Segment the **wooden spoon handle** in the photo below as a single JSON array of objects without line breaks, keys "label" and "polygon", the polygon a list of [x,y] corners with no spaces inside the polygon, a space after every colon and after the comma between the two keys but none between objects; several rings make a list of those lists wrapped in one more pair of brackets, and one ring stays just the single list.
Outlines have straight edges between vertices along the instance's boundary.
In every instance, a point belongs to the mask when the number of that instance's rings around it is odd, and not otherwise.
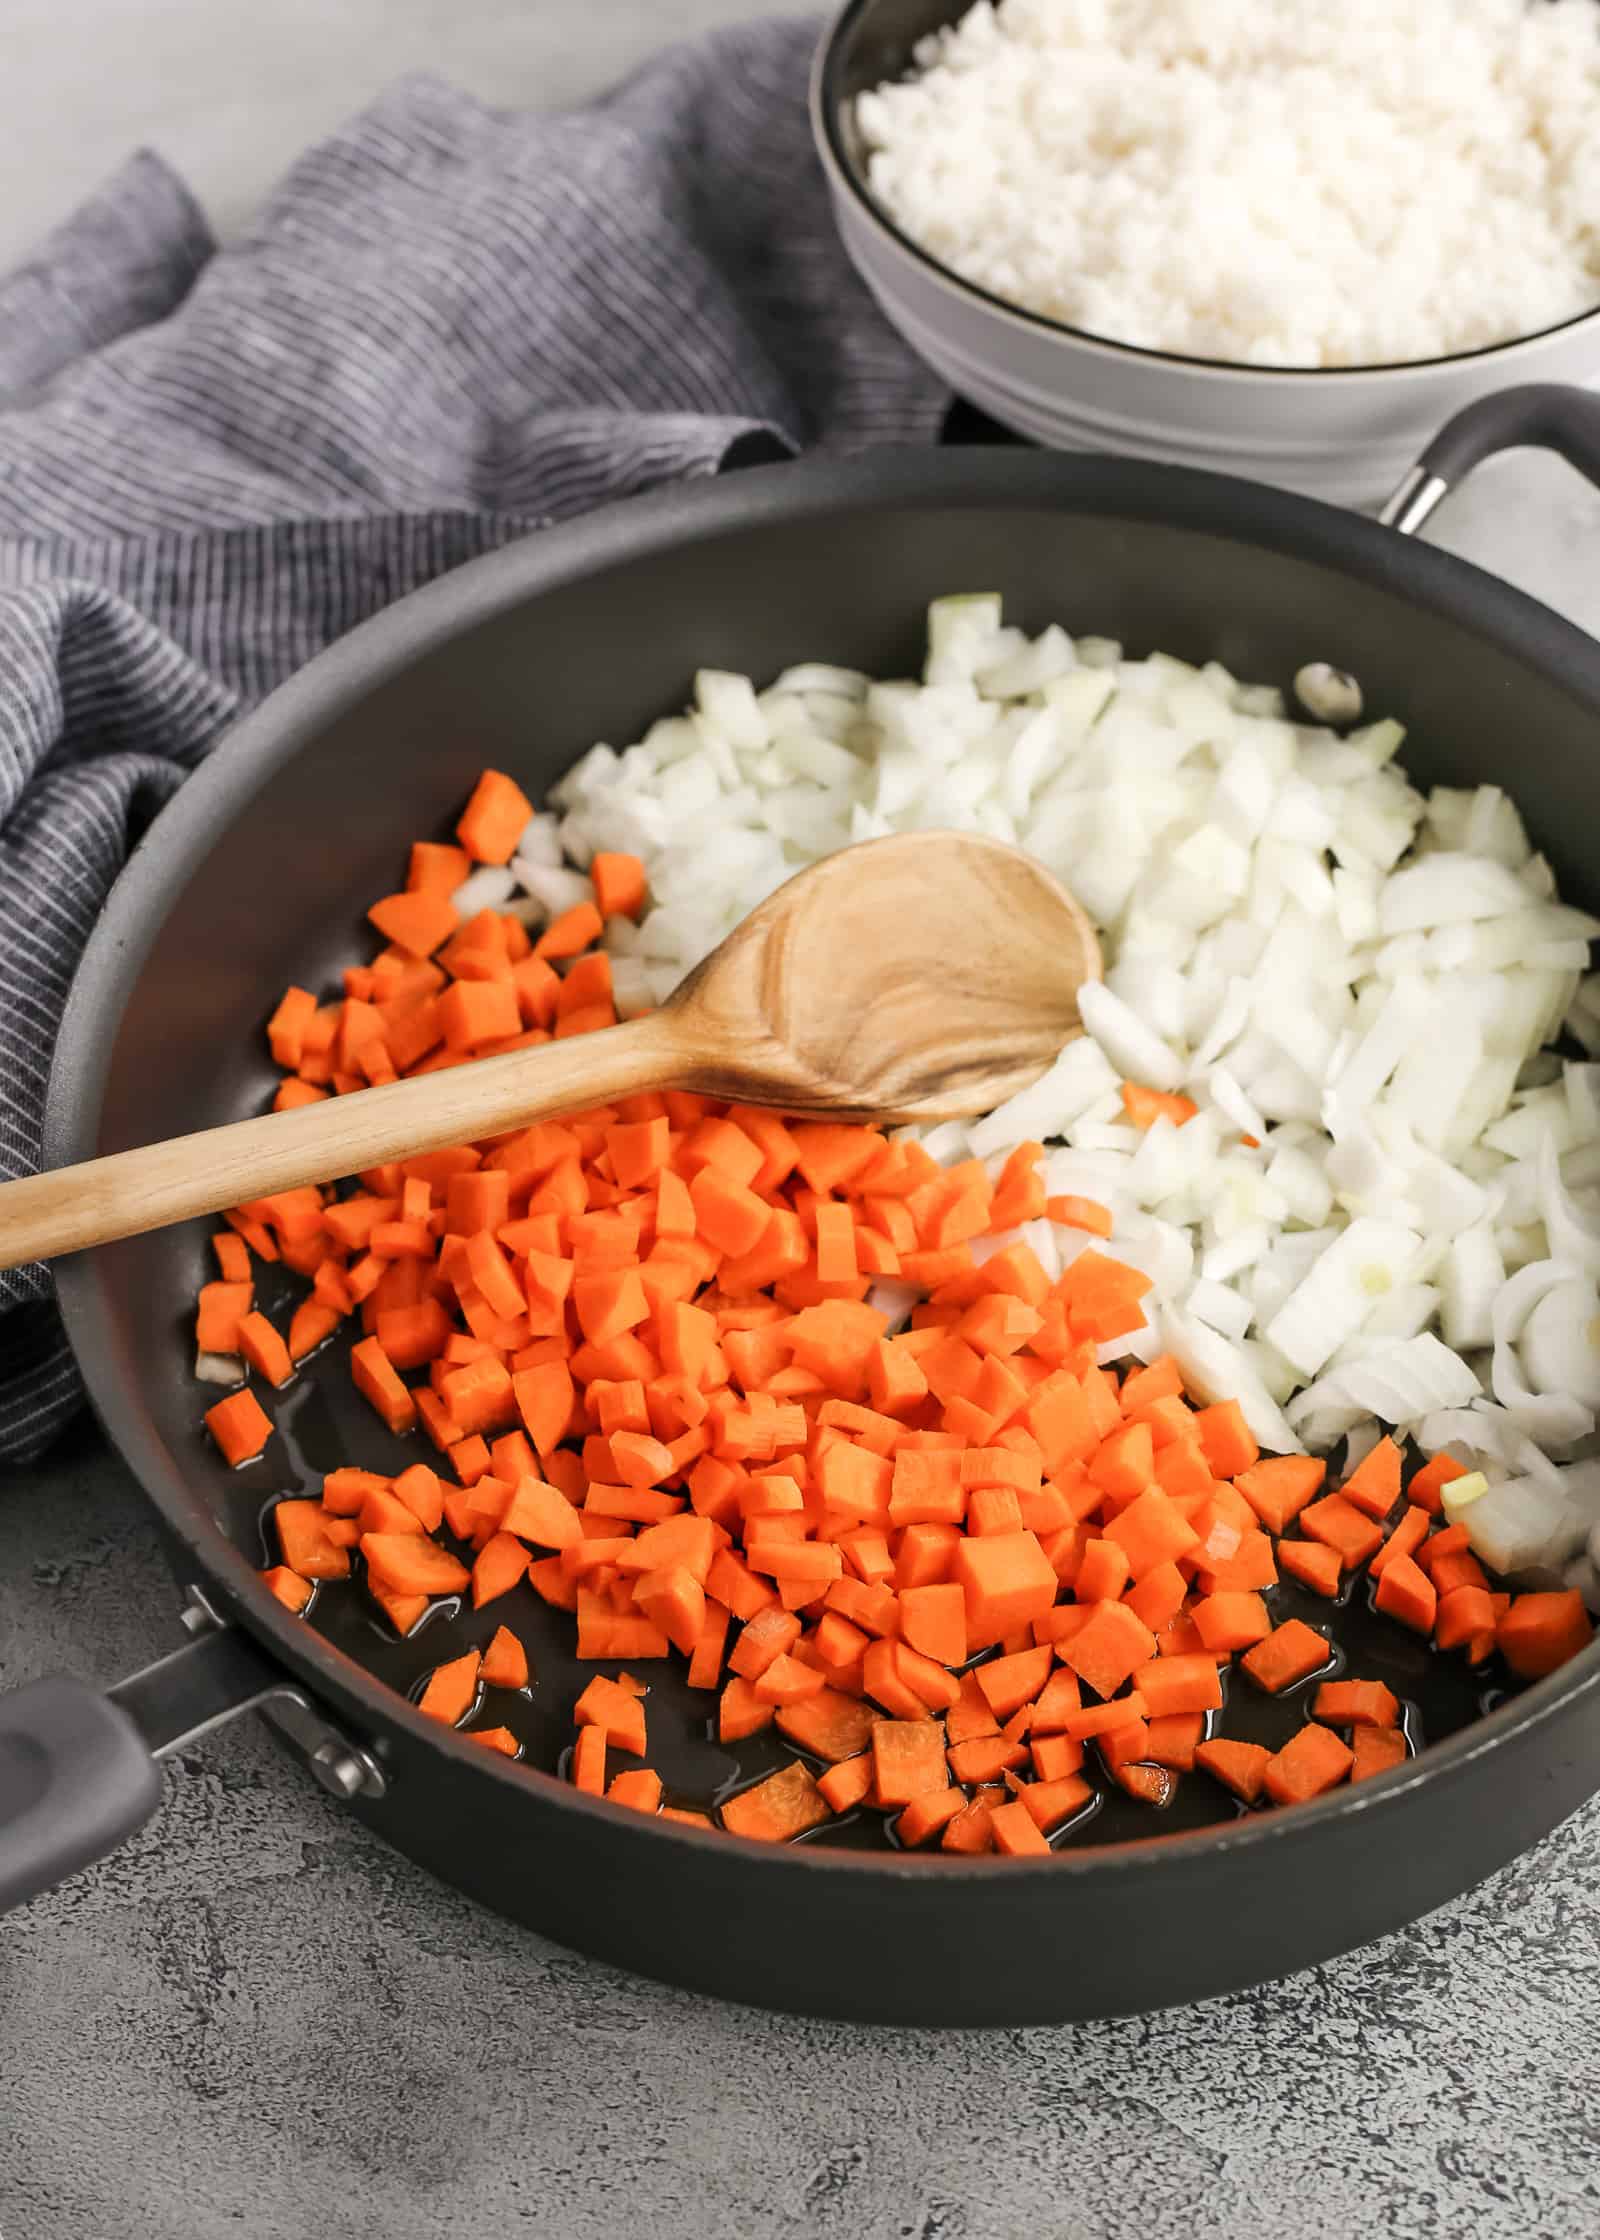
[{"label": "wooden spoon handle", "polygon": [[549,1114],[595,1105],[682,1079],[688,1059],[683,1023],[664,1009],[615,1028],[561,1040],[280,1113],[269,1114],[0,1186],[0,1269],[47,1259],[312,1183],[324,1183],[394,1159],[511,1131]]}]

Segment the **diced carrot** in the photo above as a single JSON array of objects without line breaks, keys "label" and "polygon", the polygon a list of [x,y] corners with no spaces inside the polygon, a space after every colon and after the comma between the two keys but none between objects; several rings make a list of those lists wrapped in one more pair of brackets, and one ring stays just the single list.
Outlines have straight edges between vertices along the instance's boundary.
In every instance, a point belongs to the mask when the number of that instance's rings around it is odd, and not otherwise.
[{"label": "diced carrot", "polygon": [[1003,1796],[1003,1791],[992,1789],[977,1796],[945,1826],[941,1838],[942,1848],[963,1855],[985,1854],[993,1848],[990,1823],[993,1807]]},{"label": "diced carrot", "polygon": [[401,1433],[414,1428],[417,1418],[416,1404],[376,1339],[368,1338],[357,1344],[351,1351],[351,1376],[357,1388],[373,1407],[392,1432]]},{"label": "diced carrot", "polygon": [[1241,1472],[1251,1469],[1259,1458],[1259,1448],[1245,1421],[1237,1401],[1228,1400],[1200,1409],[1195,1416],[1196,1431],[1212,1475],[1217,1479],[1236,1480]]},{"label": "diced carrot", "polygon": [[[219,1354],[237,1354],[241,1349],[239,1339],[241,1325],[250,1312],[253,1298],[253,1284],[248,1275],[248,1258],[246,1254],[246,1274],[243,1280],[213,1282],[202,1286],[199,1292],[196,1326],[196,1343],[200,1351]],[[230,1236],[230,1241],[245,1250],[239,1239]]]},{"label": "diced carrot", "polygon": [[380,1582],[399,1593],[435,1596],[458,1593],[469,1585],[470,1573],[457,1559],[424,1535],[406,1532],[363,1534],[359,1546],[370,1572]]},{"label": "diced carrot", "polygon": [[1134,1690],[1143,1697],[1151,1720],[1220,1708],[1224,1698],[1215,1659],[1202,1651],[1187,1654],[1154,1658],[1136,1668],[1131,1676]]},{"label": "diced carrot", "polygon": [[580,1729],[571,1754],[571,1773],[574,1786],[585,1793],[600,1796],[605,1792],[609,1736],[605,1729],[597,1725],[586,1725]]},{"label": "diced carrot", "polygon": [[995,1659],[977,1667],[973,1676],[984,1699],[997,1719],[1006,1720],[1023,1705],[1034,1701],[1050,1676],[1054,1653],[1047,1644]]},{"label": "diced carrot", "polygon": [[1302,1727],[1284,1748],[1269,1759],[1263,1774],[1263,1788],[1276,1803],[1285,1804],[1304,1801],[1326,1792],[1348,1777],[1353,1761],[1351,1750],[1326,1727],[1311,1723]]},{"label": "diced carrot", "polygon": [[644,865],[636,855],[613,851],[598,851],[591,860],[589,869],[597,906],[603,917],[623,915],[637,919],[645,903],[647,888]]},{"label": "diced carrot", "polygon": [[299,1067],[304,1056],[306,1032],[317,1011],[316,998],[308,990],[292,985],[282,998],[267,1025],[267,1035],[273,1058],[278,1065],[292,1072]]},{"label": "diced carrot", "polygon": [[456,827],[457,837],[473,861],[489,864],[503,864],[509,861],[521,836],[534,813],[532,804],[512,779],[493,769],[483,772]]},{"label": "diced carrot", "polygon": [[526,1649],[518,1636],[502,1625],[496,1631],[482,1657],[481,1677],[485,1685],[515,1690],[526,1689],[529,1679],[529,1667]]},{"label": "diced carrot", "polygon": [[1365,1780],[1405,1762],[1408,1752],[1405,1736],[1399,1730],[1359,1724],[1352,1730],[1351,1743],[1352,1762],[1349,1775],[1352,1784]]},{"label": "diced carrot", "polygon": [[1494,1645],[1497,1621],[1493,1598],[1487,1589],[1466,1585],[1439,1596],[1434,1625],[1434,1641],[1442,1649],[1467,1648],[1470,1662],[1479,1663]]},{"label": "diced carrot", "polygon": [[574,1706],[574,1721],[581,1728],[592,1726],[602,1729],[615,1747],[633,1756],[643,1756],[646,1745],[645,1709],[641,1697],[619,1681],[598,1675],[589,1681]]},{"label": "diced carrot", "polygon": [[1195,1603],[1189,1615],[1201,1645],[1209,1652],[1220,1654],[1247,1648],[1265,1639],[1272,1630],[1272,1621],[1259,1594],[1252,1592],[1222,1591]]},{"label": "diced carrot", "polygon": [[329,1537],[329,1516],[318,1500],[290,1499],[276,1502],[272,1514],[284,1563],[301,1578],[313,1581],[348,1577],[351,1568],[348,1548]]},{"label": "diced carrot", "polygon": [[1496,1626],[1496,1643],[1509,1668],[1521,1678],[1534,1679],[1545,1676],[1587,1646],[1593,1636],[1593,1624],[1577,1589],[1554,1591],[1517,1593]]},{"label": "diced carrot", "polygon": [[1015,1792],[1015,1801],[1020,1802],[1042,1832],[1048,1835],[1079,1814],[1093,1797],[1094,1792],[1089,1783],[1076,1774],[1068,1774],[1051,1780],[1041,1779],[1019,1785]]},{"label": "diced carrot", "polygon": [[509,1591],[521,1582],[528,1569],[529,1558],[527,1548],[509,1533],[497,1530],[486,1543],[476,1558],[472,1573],[473,1605],[477,1608]]},{"label": "diced carrot", "polygon": [[1262,1795],[1272,1754],[1263,1746],[1218,1737],[1201,1743],[1194,1752],[1194,1763],[1209,1772],[1243,1802],[1253,1805]]},{"label": "diced carrot", "polygon": [[1199,1544],[1199,1537],[1174,1501],[1157,1485],[1150,1484],[1105,1527],[1105,1538],[1119,1547],[1127,1559],[1129,1575],[1136,1583],[1157,1567],[1186,1558]]},{"label": "diced carrot", "polygon": [[[1291,1455],[1268,1458],[1233,1474],[1233,1482],[1249,1502],[1262,1523],[1272,1534],[1281,1535],[1317,1492],[1325,1477],[1326,1465],[1320,1458]],[[1205,1421],[1212,1411],[1206,1409],[1196,1420],[1202,1427],[1202,1446],[1206,1445]]]},{"label": "diced carrot", "polygon": [[904,1639],[927,1656],[950,1667],[964,1663],[968,1654],[964,1589],[959,1582],[952,1581],[902,1588],[899,1598],[901,1631]]},{"label": "diced carrot", "polygon": [[1002,1854],[1012,1856],[1048,1856],[1050,1847],[1045,1835],[1023,1801],[995,1806],[989,1815],[989,1828],[993,1849]]},{"label": "diced carrot", "polygon": [[937,1722],[927,1719],[904,1721],[888,1719],[875,1722],[871,1731],[876,1801],[887,1809],[903,1805],[940,1787],[947,1779],[944,1761],[944,1732]]},{"label": "diced carrot", "polygon": [[[1342,1568],[1337,1550],[1319,1542],[1282,1539],[1276,1544],[1276,1559],[1281,1568],[1318,1593],[1332,1599],[1338,1592]],[[1374,1558],[1375,1569],[1380,1559]]]},{"label": "diced carrot", "polygon": [[370,907],[367,917],[389,942],[416,958],[427,958],[459,927],[459,916],[445,893],[423,891],[411,891],[390,895]]},{"label": "diced carrot", "polygon": [[283,1564],[264,1569],[260,1575],[270,1592],[292,1612],[300,1614],[307,1608],[314,1591],[314,1582]]},{"label": "diced carrot", "polygon": [[549,960],[561,960],[577,956],[599,938],[603,930],[603,920],[592,902],[582,902],[553,918],[534,946],[534,956]]},{"label": "diced carrot", "polygon": [[475,1648],[433,1670],[417,1706],[423,1715],[455,1728],[469,1715],[477,1699],[479,1686],[480,1656]]},{"label": "diced carrot", "polygon": [[541,1458],[546,1458],[561,1444],[572,1415],[575,1393],[571,1371],[564,1361],[550,1361],[514,1373],[512,1380],[516,1407],[532,1444]]},{"label": "diced carrot", "polygon": [[1309,1504],[1300,1514],[1300,1529],[1308,1537],[1333,1547],[1345,1568],[1354,1568],[1368,1560],[1382,1546],[1382,1527],[1375,1519],[1339,1494],[1334,1494]]},{"label": "diced carrot", "polygon": [[1408,1501],[1433,1515],[1438,1515],[1442,1507],[1442,1487],[1458,1477],[1466,1474],[1466,1466],[1442,1451],[1416,1471],[1406,1489]]},{"label": "diced carrot", "polygon": [[1042,1615],[1053,1606],[1059,1582],[1034,1533],[1025,1530],[964,1540],[955,1551],[954,1576],[964,1592],[969,1650],[991,1645]]},{"label": "diced carrot", "polygon": [[1110,1210],[1093,1200],[1071,1194],[1047,1197],[1045,1210],[1047,1218],[1061,1225],[1080,1229],[1108,1239],[1113,1233],[1114,1222]]},{"label": "diced carrot", "polygon": [[[818,1792],[835,1815],[850,1811],[869,1797],[873,1783],[873,1763],[870,1752],[864,1752],[831,1765],[817,1780]],[[951,1791],[957,1798],[959,1804],[962,1792]]]},{"label": "diced carrot", "polygon": [[723,1827],[735,1834],[762,1841],[779,1842],[791,1840],[830,1817],[830,1809],[810,1771],[797,1760],[785,1768],[722,1802],[720,1810]]},{"label": "diced carrot", "polygon": [[1401,1456],[1393,1438],[1386,1435],[1378,1441],[1340,1489],[1343,1498],[1375,1519],[1386,1519],[1401,1494]]},{"label": "diced carrot", "polygon": [[1204,1737],[1205,1715],[1198,1711],[1155,1716],[1147,1722],[1145,1756],[1150,1762],[1172,1771],[1185,1772],[1193,1769],[1196,1752]]},{"label": "diced carrot", "polygon": [[1179,1127],[1194,1117],[1198,1108],[1192,1100],[1181,1095],[1156,1091],[1125,1079],[1121,1085],[1121,1097],[1126,1116],[1137,1129],[1149,1129],[1157,1119],[1165,1117]]},{"label": "diced carrot", "polygon": [[895,1831],[901,1843],[912,1848],[928,1842],[966,1808],[967,1800],[961,1788],[946,1783],[924,1795],[911,1799],[901,1808],[895,1823]]},{"label": "diced carrot", "polygon": [[1368,1568],[1374,1578],[1380,1578],[1387,1565],[1402,1556],[1414,1555],[1428,1537],[1431,1524],[1430,1513],[1422,1506],[1413,1504],[1408,1506],[1393,1531],[1380,1549],[1371,1557]]},{"label": "diced carrot", "polygon": [[1374,1607],[1423,1635],[1432,1633],[1437,1606],[1437,1593],[1432,1583],[1410,1556],[1400,1556],[1386,1565],[1378,1582]]},{"label": "diced carrot", "polygon": [[1126,1605],[1108,1601],[1097,1604],[1088,1621],[1070,1639],[1058,1646],[1064,1662],[1101,1697],[1111,1697],[1129,1676],[1156,1655],[1155,1637]]},{"label": "diced carrot", "polygon": [[1241,1659],[1241,1665],[1253,1681],[1267,1693],[1277,1694],[1326,1666],[1333,1654],[1326,1638],[1298,1619],[1291,1619],[1251,1647]]},{"label": "diced carrot", "polygon": [[1322,1723],[1343,1727],[1365,1726],[1391,1728],[1398,1724],[1400,1707],[1391,1690],[1381,1681],[1326,1681],[1319,1687],[1313,1706],[1313,1717]]},{"label": "diced carrot", "polygon": [[452,894],[469,874],[472,860],[465,849],[432,842],[415,842],[411,848],[407,881],[408,891]]},{"label": "diced carrot", "polygon": [[251,1391],[245,1390],[227,1396],[205,1412],[204,1420],[213,1439],[231,1468],[260,1456],[272,1434],[272,1423]]},{"label": "diced carrot", "polygon": [[662,1785],[659,1775],[649,1769],[627,1769],[614,1776],[605,1792],[609,1800],[649,1814],[657,1813],[661,1803]]}]

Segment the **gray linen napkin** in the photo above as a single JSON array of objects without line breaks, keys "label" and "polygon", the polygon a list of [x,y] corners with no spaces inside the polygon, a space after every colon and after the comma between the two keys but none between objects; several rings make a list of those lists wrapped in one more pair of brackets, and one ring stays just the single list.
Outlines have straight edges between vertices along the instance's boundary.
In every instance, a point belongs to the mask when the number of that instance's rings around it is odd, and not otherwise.
[{"label": "gray linen napkin", "polygon": [[[295,165],[241,242],[218,252],[188,192],[155,156],[140,154],[0,288],[0,1180],[35,1171],[50,1058],[65,994],[88,933],[132,842],[234,719],[327,643],[396,597],[486,549],[667,477],[714,472],[743,438],[794,450],[937,438],[947,396],[883,322],[838,247],[808,137],[804,90],[815,23],[794,19],[741,27],[664,55],[599,104],[555,118],[498,112],[432,79],[406,81]],[[49,1443],[81,1398],[43,1267],[0,1274],[0,1461],[25,1461]]]}]

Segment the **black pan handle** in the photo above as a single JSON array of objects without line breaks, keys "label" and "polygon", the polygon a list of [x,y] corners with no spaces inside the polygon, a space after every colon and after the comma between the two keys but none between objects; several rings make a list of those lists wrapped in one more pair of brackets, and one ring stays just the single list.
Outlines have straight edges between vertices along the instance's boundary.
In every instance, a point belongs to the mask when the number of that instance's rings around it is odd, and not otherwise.
[{"label": "black pan handle", "polygon": [[134,1719],[108,1697],[69,1675],[53,1675],[0,1695],[0,1913],[17,1906],[116,1848],[151,1816],[163,1790],[154,1758]]},{"label": "black pan handle", "polygon": [[1574,385],[1546,383],[1517,386],[1479,398],[1459,411],[1431,442],[1382,511],[1379,519],[1406,535],[1418,531],[1447,493],[1483,460],[1501,451],[1528,446],[1555,451],[1600,488],[1600,395]]},{"label": "black pan handle", "polygon": [[257,1705],[289,1735],[322,1785],[343,1798],[382,1795],[385,1777],[373,1756],[336,1731],[270,1653],[239,1628],[218,1624],[199,1597],[190,1597],[199,1630],[190,1642],[104,1694],[71,1675],[53,1675],[0,1694],[0,1914],[22,1904],[114,1850],[151,1817],[162,1799],[159,1759]]}]

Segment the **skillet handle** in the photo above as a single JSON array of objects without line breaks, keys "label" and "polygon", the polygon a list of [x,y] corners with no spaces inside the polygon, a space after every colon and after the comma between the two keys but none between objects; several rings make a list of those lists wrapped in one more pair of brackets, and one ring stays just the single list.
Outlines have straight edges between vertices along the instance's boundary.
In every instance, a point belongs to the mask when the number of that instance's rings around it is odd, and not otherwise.
[{"label": "skillet handle", "polygon": [[186,1644],[103,1693],[69,1674],[52,1675],[0,1695],[0,1914],[18,1906],[113,1851],[151,1817],[162,1799],[159,1759],[253,1707],[261,1706],[297,1747],[320,1783],[341,1798],[383,1795],[383,1772],[371,1755],[338,1732],[271,1655],[245,1631],[217,1623],[202,1600],[191,1594],[203,1630]]},{"label": "skillet handle", "polygon": [[106,1696],[64,1673],[40,1679],[0,1696],[0,1912],[10,1910],[115,1849],[152,1815],[161,1799],[162,1787],[156,1763],[134,1719]]},{"label": "skillet handle", "polygon": [[1407,535],[1419,530],[1449,491],[1483,460],[1503,450],[1532,446],[1555,451],[1600,488],[1600,395],[1578,386],[1548,383],[1517,386],[1476,399],[1456,414],[1435,437],[1382,510],[1381,521]]}]

